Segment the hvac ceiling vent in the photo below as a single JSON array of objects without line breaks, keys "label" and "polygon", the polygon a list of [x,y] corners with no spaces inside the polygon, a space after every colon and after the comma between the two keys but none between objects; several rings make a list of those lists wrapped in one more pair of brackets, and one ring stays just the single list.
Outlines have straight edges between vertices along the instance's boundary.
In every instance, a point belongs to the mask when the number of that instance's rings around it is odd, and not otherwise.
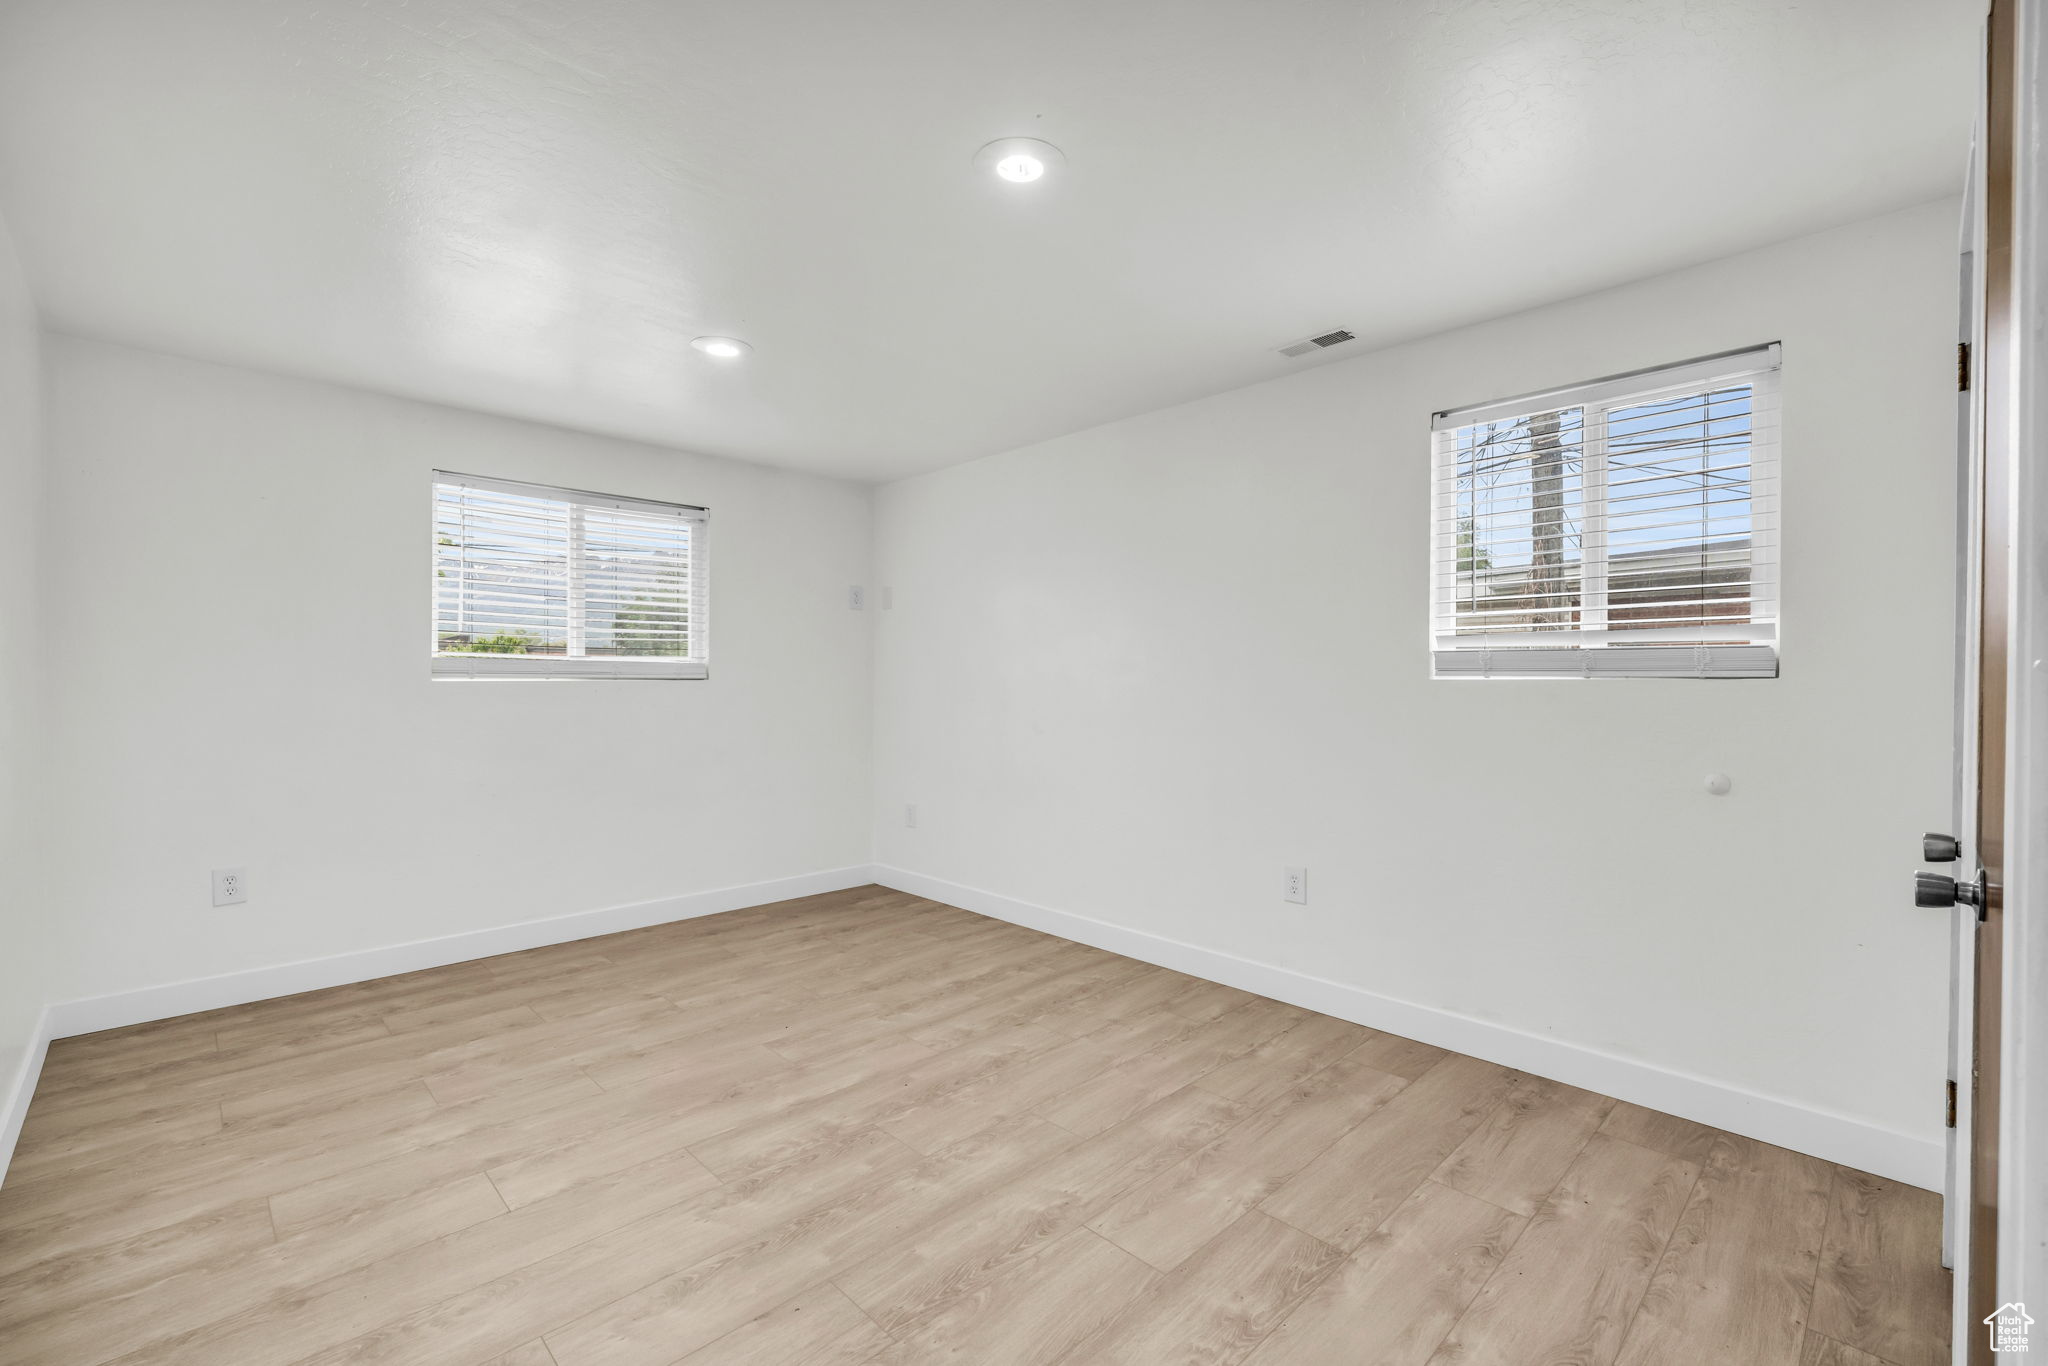
[{"label": "hvac ceiling vent", "polygon": [[1355,334],[1347,330],[1338,329],[1279,348],[1279,354],[1290,357],[1297,357],[1321,349],[1332,347],[1355,339]]}]

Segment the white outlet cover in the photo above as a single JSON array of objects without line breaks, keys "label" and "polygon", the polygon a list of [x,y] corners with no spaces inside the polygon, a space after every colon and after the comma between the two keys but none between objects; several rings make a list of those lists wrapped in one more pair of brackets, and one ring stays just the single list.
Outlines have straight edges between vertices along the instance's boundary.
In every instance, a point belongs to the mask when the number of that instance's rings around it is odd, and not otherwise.
[{"label": "white outlet cover", "polygon": [[918,824],[918,809],[916,804],[906,804],[904,810],[904,823],[907,828],[916,828]]},{"label": "white outlet cover", "polygon": [[850,610],[863,610],[865,605],[865,592],[864,587],[856,585],[849,588],[848,599]]},{"label": "white outlet cover", "polygon": [[1297,904],[1307,904],[1306,869],[1298,867],[1284,868],[1283,883],[1283,896],[1286,901]]},{"label": "white outlet cover", "polygon": [[230,869],[215,869],[212,873],[212,901],[215,906],[233,905],[246,903],[248,894],[246,871],[238,868]]}]

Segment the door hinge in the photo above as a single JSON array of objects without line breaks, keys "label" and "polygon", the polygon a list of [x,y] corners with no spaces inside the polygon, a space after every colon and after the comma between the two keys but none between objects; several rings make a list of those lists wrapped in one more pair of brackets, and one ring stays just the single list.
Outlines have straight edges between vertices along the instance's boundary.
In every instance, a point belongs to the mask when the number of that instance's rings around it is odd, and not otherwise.
[{"label": "door hinge", "polygon": [[1957,387],[1959,392],[1967,392],[1971,385],[1971,347],[1969,342],[1957,342]]},{"label": "door hinge", "polygon": [[1948,1080],[1946,1084],[1946,1127],[1952,1129],[1956,1127],[1957,1121],[1958,1091],[1957,1084],[1954,1080]]}]

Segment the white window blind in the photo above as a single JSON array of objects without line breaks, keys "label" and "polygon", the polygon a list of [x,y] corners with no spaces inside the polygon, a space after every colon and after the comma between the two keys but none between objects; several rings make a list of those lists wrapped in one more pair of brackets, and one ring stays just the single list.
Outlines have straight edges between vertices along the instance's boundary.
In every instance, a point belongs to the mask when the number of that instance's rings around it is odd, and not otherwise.
[{"label": "white window blind", "polygon": [[1431,645],[1438,677],[1775,677],[1777,673],[1779,529],[1779,347],[1773,345],[1437,415],[1434,422]]},{"label": "white window blind", "polygon": [[613,678],[700,679],[708,676],[707,512],[702,508],[438,472],[433,483],[433,569],[432,674],[438,678]]}]

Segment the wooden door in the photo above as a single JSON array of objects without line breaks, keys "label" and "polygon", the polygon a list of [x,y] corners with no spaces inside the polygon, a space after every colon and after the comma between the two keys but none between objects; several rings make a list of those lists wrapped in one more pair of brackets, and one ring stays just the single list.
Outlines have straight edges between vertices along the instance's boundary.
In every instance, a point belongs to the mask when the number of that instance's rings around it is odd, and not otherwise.
[{"label": "wooden door", "polygon": [[1975,405],[1975,495],[1969,513],[1975,550],[1975,611],[1963,624],[1975,643],[1975,729],[1973,790],[1975,849],[1964,852],[1982,867],[1981,896],[1971,966],[1968,1197],[1957,1250],[1968,1361],[1996,1366],[1982,1319],[1997,1308],[2000,1073],[2005,928],[2006,768],[2013,567],[2011,524],[2016,435],[2013,422],[2014,190],[2016,35],[2015,0],[1993,0],[1987,29],[1985,101],[1980,138],[1981,297],[1977,300],[1980,331],[1968,368]]}]

